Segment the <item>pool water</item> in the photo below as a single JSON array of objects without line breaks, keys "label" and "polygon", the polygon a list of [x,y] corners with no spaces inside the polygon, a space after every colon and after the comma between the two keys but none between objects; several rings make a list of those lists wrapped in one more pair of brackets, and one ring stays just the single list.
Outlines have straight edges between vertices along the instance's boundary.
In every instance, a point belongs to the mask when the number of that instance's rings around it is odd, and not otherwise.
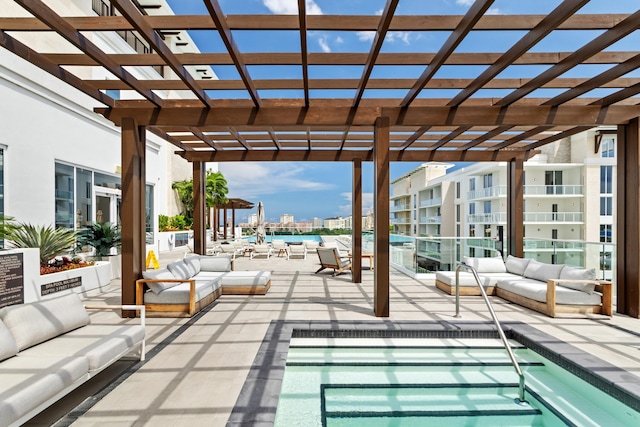
[{"label": "pool water", "polygon": [[640,414],[513,340],[512,346],[526,378],[526,404],[517,404],[518,378],[500,341],[492,339],[363,339],[293,338],[289,349],[275,421],[275,427],[308,426],[504,426],[623,426],[640,425]]},{"label": "pool water", "polygon": [[[319,243],[323,242],[322,236],[316,235],[276,235],[272,236],[267,234],[266,238],[266,242],[270,243],[274,240],[283,240],[288,243],[301,243],[305,240],[315,241]],[[256,237],[252,236],[246,239],[252,243],[255,243]]]}]

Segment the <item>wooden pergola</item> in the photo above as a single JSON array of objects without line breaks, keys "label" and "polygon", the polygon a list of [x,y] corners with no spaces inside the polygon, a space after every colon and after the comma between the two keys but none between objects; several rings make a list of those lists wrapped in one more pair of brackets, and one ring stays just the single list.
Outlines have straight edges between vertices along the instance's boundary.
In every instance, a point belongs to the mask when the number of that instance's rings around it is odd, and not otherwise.
[{"label": "wooden pergola", "polygon": [[[39,0],[16,0],[32,17],[0,18],[0,45],[98,100],[95,111],[122,128],[123,303],[134,302],[134,283],[144,269],[145,253],[145,131],[160,135],[176,147],[176,153],[193,163],[195,202],[195,249],[205,253],[204,196],[205,162],[254,161],[301,161],[352,162],[353,170],[354,282],[360,282],[362,187],[361,162],[374,162],[375,226],[374,315],[389,316],[389,163],[404,161],[508,161],[508,253],[523,254],[523,164],[540,147],[600,125],[617,125],[618,156],[617,253],[617,311],[635,317],[640,317],[640,106],[640,79],[628,75],[640,66],[638,43],[628,43],[640,27],[640,9],[621,14],[588,14],[578,12],[589,0],[559,0],[556,8],[543,15],[489,15],[493,0],[476,0],[462,16],[436,16],[423,12],[401,13],[403,0],[387,0],[380,15],[307,14],[305,0],[298,0],[298,15],[259,14],[245,15],[225,14],[217,0],[204,0],[201,15],[155,16],[153,0],[111,0],[110,16],[62,17]],[[92,39],[93,32],[134,32],[152,48],[150,53],[115,54],[101,49]],[[326,33],[368,35],[367,49],[359,52],[324,52],[314,48],[313,37]],[[204,32],[222,48],[201,53],[174,53],[172,38],[184,31]],[[62,52],[40,51],[19,40],[22,32],[60,35],[73,47]],[[411,44],[412,52],[389,49],[394,34],[436,34],[447,35],[435,48],[423,41]],[[461,48],[487,33],[509,46],[480,52]],[[174,77],[143,80],[135,77],[135,68],[153,66],[169,68]],[[247,34],[272,41],[273,51],[244,50],[238,40]],[[295,78],[257,78],[259,68],[297,69]],[[546,42],[565,32],[584,42],[564,50],[562,45]],[[231,69],[230,78],[204,79],[196,68]],[[93,79],[78,71],[96,66],[111,73],[112,79]],[[472,77],[458,78],[456,71],[481,67]],[[326,78],[349,69],[355,76]],[[107,90],[120,90],[120,100],[107,96]],[[279,45],[290,46],[293,39],[296,51],[278,50]],[[240,99],[230,99],[228,91],[242,92]],[[269,95],[294,92],[295,97]],[[175,94],[188,92],[190,99]]]},{"label": "wooden pergola", "polygon": [[233,237],[235,238],[235,211],[238,209],[253,209],[255,205],[252,202],[237,198],[229,198],[225,204],[217,205],[214,209],[214,222],[213,220],[214,228],[213,239],[217,241],[217,229],[219,225],[220,210],[223,214],[223,235],[224,239],[228,239],[227,230],[227,211],[230,209],[232,213],[232,221],[234,233]]}]

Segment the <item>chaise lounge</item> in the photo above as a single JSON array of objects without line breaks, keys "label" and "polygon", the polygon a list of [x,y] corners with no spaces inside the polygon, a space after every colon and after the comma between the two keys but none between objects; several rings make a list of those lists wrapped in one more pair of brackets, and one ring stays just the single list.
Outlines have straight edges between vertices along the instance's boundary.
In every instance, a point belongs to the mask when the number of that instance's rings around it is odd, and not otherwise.
[{"label": "chaise lounge", "polygon": [[332,268],[334,271],[333,276],[336,276],[347,270],[351,271],[352,264],[351,259],[341,257],[337,248],[333,247],[328,248],[324,247],[318,247],[317,251],[321,266],[315,273],[316,274],[327,268]]}]

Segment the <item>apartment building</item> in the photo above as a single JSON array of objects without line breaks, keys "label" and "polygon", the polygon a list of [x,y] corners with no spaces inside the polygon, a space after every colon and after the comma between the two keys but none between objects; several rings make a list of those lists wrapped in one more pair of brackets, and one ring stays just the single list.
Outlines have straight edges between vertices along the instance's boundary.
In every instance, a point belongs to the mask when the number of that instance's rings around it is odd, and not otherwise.
[{"label": "apartment building", "polygon": [[[599,129],[580,133],[566,140],[540,147],[541,153],[526,162],[524,168],[524,214],[525,256],[547,262],[595,266],[603,270],[610,268],[611,245],[586,245],[579,242],[612,243],[615,234],[613,216],[613,202],[615,191],[615,156],[616,134],[612,129]],[[453,165],[426,163],[392,182],[391,211],[394,232],[402,235],[422,237],[418,243],[418,262],[430,269],[449,269],[464,256],[491,256],[507,224],[507,163],[489,163],[460,164],[451,172]],[[445,237],[466,238],[465,244],[455,240]]]}]

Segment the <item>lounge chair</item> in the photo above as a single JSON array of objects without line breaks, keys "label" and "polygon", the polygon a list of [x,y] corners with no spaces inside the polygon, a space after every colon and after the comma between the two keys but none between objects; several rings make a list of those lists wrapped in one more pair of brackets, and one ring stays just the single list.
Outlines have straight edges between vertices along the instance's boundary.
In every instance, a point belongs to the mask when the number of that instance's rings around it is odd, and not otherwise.
[{"label": "lounge chair", "polygon": [[307,249],[307,251],[312,251],[316,249],[321,246],[320,245],[319,242],[312,240],[303,240],[303,244]]},{"label": "lounge chair", "polygon": [[284,240],[273,240],[272,243],[272,248],[275,255],[279,256],[282,254],[284,254],[288,260],[289,256],[288,246]]},{"label": "lounge chair", "polygon": [[328,248],[318,247],[317,251],[321,266],[315,273],[317,273],[327,268],[332,268],[334,271],[333,276],[336,276],[347,270],[351,271],[352,261],[348,258],[342,258],[337,248],[333,247]]},{"label": "lounge chair", "polygon": [[307,249],[305,245],[303,244],[293,244],[289,245],[289,250],[288,259],[295,256],[300,257],[301,257],[306,260],[307,253]]},{"label": "lounge chair", "polygon": [[237,255],[243,255],[245,250],[243,246],[238,245],[232,242],[228,242],[230,243],[223,243],[218,246],[219,249],[221,253],[230,254],[232,257],[232,259],[235,259]]},{"label": "lounge chair", "polygon": [[272,253],[272,247],[267,244],[257,244],[253,246],[253,250],[250,253],[250,259],[254,259],[255,257],[264,256],[265,256],[268,260]]}]

